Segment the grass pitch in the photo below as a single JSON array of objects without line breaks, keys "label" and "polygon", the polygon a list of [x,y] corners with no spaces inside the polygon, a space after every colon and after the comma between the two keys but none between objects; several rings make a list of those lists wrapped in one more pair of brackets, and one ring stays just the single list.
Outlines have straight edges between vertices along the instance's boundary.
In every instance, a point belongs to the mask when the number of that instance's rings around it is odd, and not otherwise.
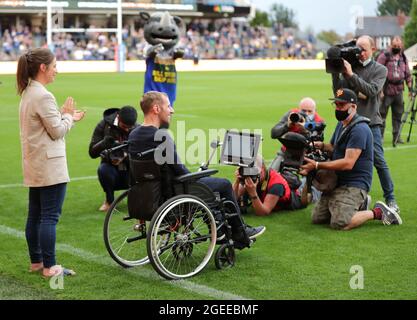
[{"label": "grass pitch", "polygon": [[[168,282],[159,277],[150,265],[129,270],[122,269],[110,259],[104,246],[102,234],[104,214],[97,211],[104,197],[98,181],[89,177],[95,176],[99,161],[88,158],[88,146],[92,132],[106,107],[118,107],[129,104],[137,107],[143,88],[143,74],[73,74],[59,75],[55,83],[48,87],[61,105],[69,94],[76,99],[79,108],[87,110],[86,119],[75,127],[67,137],[67,150],[70,175],[74,180],[69,184],[65,203],[57,234],[57,261],[76,270],[78,274],[75,278],[65,278],[64,290],[52,290],[49,283],[38,275],[27,273],[29,262],[24,234],[28,191],[20,185],[22,181],[18,118],[19,97],[15,93],[15,80],[13,76],[0,76],[0,218],[0,299],[230,299],[239,298],[262,299],[415,299],[417,295],[417,243],[415,199],[417,137],[413,134],[411,143],[396,149],[391,148],[390,124],[386,134],[386,156],[395,185],[395,191],[404,222],[402,227],[384,227],[378,222],[371,222],[352,232],[335,232],[326,227],[311,225],[310,218],[312,207],[296,212],[276,213],[263,219],[249,214],[244,220],[253,225],[266,225],[267,231],[252,248],[238,253],[236,267],[225,271],[216,271],[213,260],[200,275],[184,282]],[[320,114],[327,120],[326,140],[329,140],[336,123],[328,98],[332,95],[330,77],[322,71],[236,72],[179,73],[178,95],[172,129],[175,136],[185,125],[185,130],[198,129],[208,134],[210,129],[262,129],[264,137],[262,149],[265,159],[272,160],[280,144],[270,139],[270,130],[286,111],[296,106],[302,97],[311,96],[317,101]],[[352,290],[349,282],[355,282],[352,266],[362,266],[364,274],[364,289]],[[376,172],[371,195],[374,202],[383,198]],[[184,152],[196,142],[197,137],[190,134],[180,151]],[[233,167],[220,167],[219,176],[233,178]],[[197,161],[189,164],[195,171]],[[194,155],[194,159],[205,158],[201,155]]]}]

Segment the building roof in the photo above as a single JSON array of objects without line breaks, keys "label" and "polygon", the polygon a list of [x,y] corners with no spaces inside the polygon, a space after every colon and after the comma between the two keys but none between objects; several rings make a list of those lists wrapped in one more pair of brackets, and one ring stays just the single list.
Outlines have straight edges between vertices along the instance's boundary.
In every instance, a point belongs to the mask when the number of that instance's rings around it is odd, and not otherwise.
[{"label": "building roof", "polygon": [[[357,36],[368,35],[372,37],[377,37],[386,36],[390,37],[397,36],[401,36],[404,31],[404,27],[399,26],[399,17],[395,16],[381,16],[377,17],[364,17],[364,27],[356,29],[355,34]],[[411,17],[405,17],[405,23],[407,24]]]}]

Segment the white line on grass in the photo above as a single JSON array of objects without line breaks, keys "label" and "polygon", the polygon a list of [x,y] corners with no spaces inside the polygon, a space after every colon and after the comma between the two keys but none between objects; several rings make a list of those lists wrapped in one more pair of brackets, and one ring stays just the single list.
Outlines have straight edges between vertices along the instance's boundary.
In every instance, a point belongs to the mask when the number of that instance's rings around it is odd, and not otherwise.
[{"label": "white line on grass", "polygon": [[[194,293],[221,300],[248,300],[250,299],[227,292],[218,290],[207,286],[194,283],[188,280],[181,280],[179,281],[167,281],[163,282],[171,285]],[[65,244],[56,244],[56,250],[76,256],[84,260],[108,267],[117,268],[122,270],[112,259],[106,256],[100,256],[90,252]],[[154,272],[150,270],[139,267],[135,269],[123,269],[124,271],[136,276],[143,278],[147,278],[152,280],[161,281],[161,278]],[[20,239],[25,239],[25,235],[24,232],[14,229],[4,225],[0,225],[0,233]]]},{"label": "white line on grass", "polygon": [[[417,145],[407,145],[405,146],[399,146],[395,148],[391,147],[384,148],[384,151],[390,151],[399,150],[397,151],[408,149],[413,149],[417,148]],[[84,177],[79,177],[71,178],[71,181],[76,181],[91,180],[98,179],[98,177],[96,176],[86,176]],[[4,185],[0,185],[0,189],[13,188],[24,187],[23,184],[2,184]],[[200,167],[195,165],[194,166],[190,166],[187,168],[192,169],[196,169]],[[217,164],[212,164],[209,166],[214,167],[218,167],[221,165]],[[275,159],[269,159],[264,161],[268,162],[266,163],[270,163]]]}]

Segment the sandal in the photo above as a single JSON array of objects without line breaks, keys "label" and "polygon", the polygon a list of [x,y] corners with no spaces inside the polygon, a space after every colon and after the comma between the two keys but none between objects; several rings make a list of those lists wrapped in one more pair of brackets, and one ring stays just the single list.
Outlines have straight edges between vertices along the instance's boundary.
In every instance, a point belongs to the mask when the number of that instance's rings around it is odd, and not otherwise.
[{"label": "sandal", "polygon": [[51,277],[63,275],[64,276],[75,276],[76,274],[73,270],[65,268],[60,265],[56,265],[50,268],[49,269],[49,274],[44,274],[43,272],[43,276],[46,278],[51,278]]},{"label": "sandal", "polygon": [[29,273],[33,273],[42,272],[44,267],[42,263],[38,263],[40,264],[35,264],[40,266],[34,268],[32,263],[31,267],[29,269]]}]

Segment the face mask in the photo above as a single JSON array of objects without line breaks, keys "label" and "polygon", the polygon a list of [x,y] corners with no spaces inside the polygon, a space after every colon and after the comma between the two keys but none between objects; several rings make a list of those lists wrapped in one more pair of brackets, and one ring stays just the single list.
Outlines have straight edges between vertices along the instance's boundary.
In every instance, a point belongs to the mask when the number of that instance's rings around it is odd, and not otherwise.
[{"label": "face mask", "polygon": [[315,116],[313,113],[312,115],[308,115],[307,117],[307,121],[309,122],[313,122],[315,118]]},{"label": "face mask", "polygon": [[400,53],[401,51],[401,49],[399,48],[393,48],[392,51],[393,54],[395,55]]},{"label": "face mask", "polygon": [[363,67],[365,67],[371,63],[372,59],[373,58],[370,58],[362,62]]},{"label": "face mask", "polygon": [[369,58],[369,59],[362,62],[362,66],[366,67],[367,65],[371,63],[372,59],[373,58]]},{"label": "face mask", "polygon": [[351,113],[351,108],[350,108],[346,111],[335,110],[335,115],[337,120],[340,121],[344,121],[348,118]]}]

